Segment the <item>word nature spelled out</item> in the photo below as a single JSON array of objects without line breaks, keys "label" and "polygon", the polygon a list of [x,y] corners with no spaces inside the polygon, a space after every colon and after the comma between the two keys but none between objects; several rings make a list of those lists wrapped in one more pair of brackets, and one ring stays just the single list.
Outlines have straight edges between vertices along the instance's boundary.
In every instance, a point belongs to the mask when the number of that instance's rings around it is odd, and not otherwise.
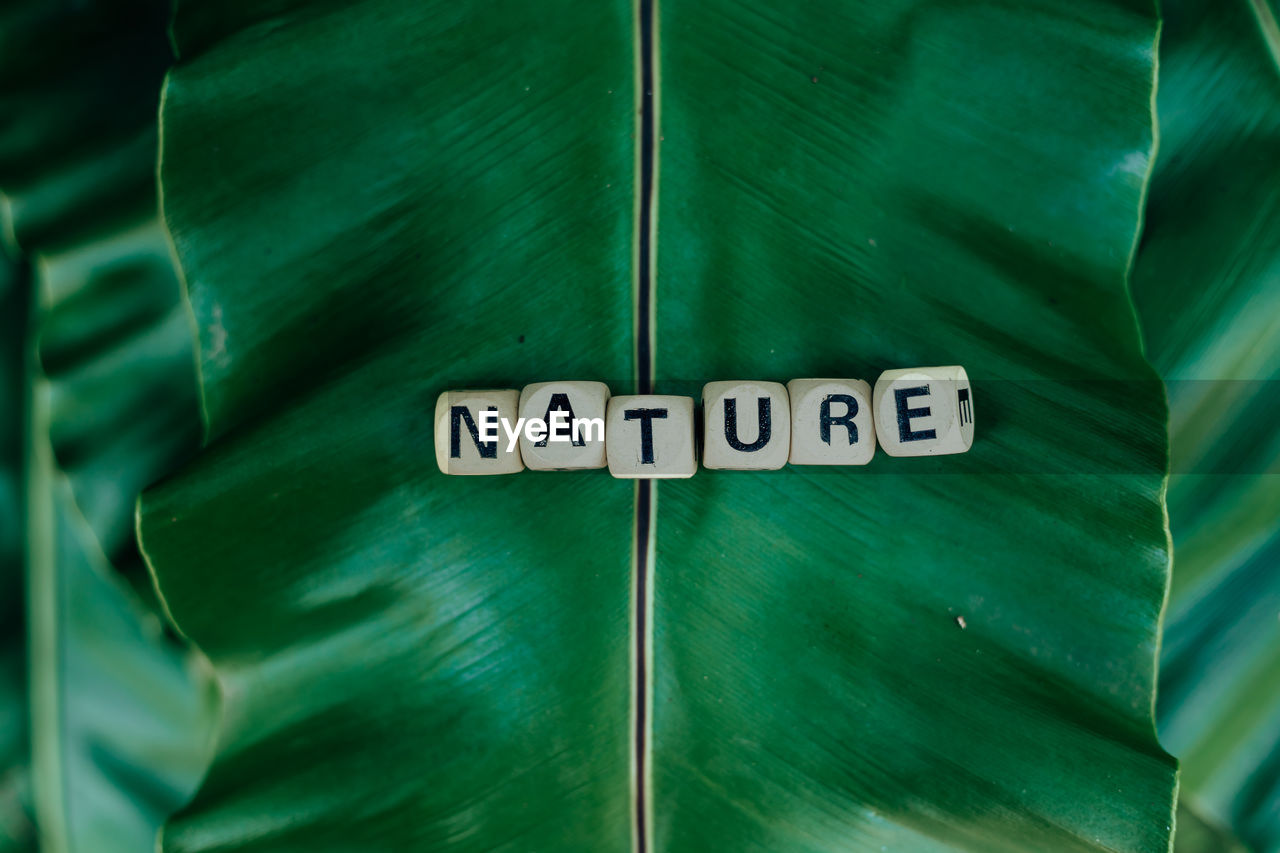
[{"label": "word nature spelled out", "polygon": [[567,470],[608,468],[618,478],[687,478],[697,472],[700,451],[702,466],[710,469],[775,470],[787,465],[865,465],[873,458],[877,445],[891,456],[928,456],[968,452],[973,443],[974,413],[971,386],[963,366],[945,366],[887,370],[872,385],[857,379],[795,379],[786,384],[761,381],[719,381],[706,384],[702,393],[703,431],[698,436],[695,400],[691,397],[659,395],[612,396],[605,383],[588,381],[543,382],[516,389],[446,391],[438,399],[435,414],[435,445],[438,467],[448,475],[514,474],[524,470]]}]

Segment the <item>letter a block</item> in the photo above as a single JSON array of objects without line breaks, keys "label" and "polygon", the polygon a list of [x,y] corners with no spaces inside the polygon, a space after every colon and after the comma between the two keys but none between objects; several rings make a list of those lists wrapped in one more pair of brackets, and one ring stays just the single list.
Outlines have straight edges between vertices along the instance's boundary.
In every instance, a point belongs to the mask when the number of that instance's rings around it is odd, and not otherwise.
[{"label": "letter a block", "polygon": [[[566,470],[603,468],[606,464],[606,455],[604,423],[610,392],[605,383],[590,381],[560,381],[533,384],[525,387],[520,395],[519,416],[525,420],[540,419],[546,423],[548,432],[536,440],[523,430],[519,442],[523,462],[530,470]],[[573,425],[576,420],[580,426],[575,436]]]},{"label": "letter a block", "polygon": [[781,383],[748,381],[719,381],[708,383],[703,390],[704,427],[703,466],[712,469],[773,470],[782,468],[787,463],[791,441],[791,423],[788,391]]},{"label": "letter a block", "polygon": [[614,397],[608,400],[606,422],[606,440],[608,467],[612,476],[620,478],[688,478],[696,472],[694,402],[692,398],[680,396],[642,395]]},{"label": "letter a block", "polygon": [[516,474],[524,469],[518,443],[508,452],[508,439],[496,418],[489,421],[492,425],[486,436],[484,412],[495,412],[498,418],[505,418],[514,429],[517,416],[519,392],[513,389],[498,390],[465,390],[444,392],[438,398],[435,413],[435,443],[437,463],[442,473],[458,475]]},{"label": "letter a block", "polygon": [[876,440],[870,385],[865,381],[853,379],[795,379],[786,384],[791,406],[792,435],[789,463],[800,465],[866,465],[875,454]]},{"label": "letter a block", "polygon": [[965,369],[959,366],[886,370],[876,382],[873,394],[877,438],[885,452],[894,457],[956,454],[968,451],[972,445],[974,430],[974,413],[971,387]]}]

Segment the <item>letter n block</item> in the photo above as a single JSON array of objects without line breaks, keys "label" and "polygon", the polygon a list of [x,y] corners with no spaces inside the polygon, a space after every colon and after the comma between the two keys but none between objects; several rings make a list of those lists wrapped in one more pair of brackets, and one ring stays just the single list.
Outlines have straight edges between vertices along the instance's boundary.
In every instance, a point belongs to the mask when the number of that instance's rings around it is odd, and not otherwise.
[{"label": "letter n block", "polygon": [[877,439],[885,452],[894,457],[956,454],[968,451],[973,444],[974,428],[973,395],[966,371],[961,365],[890,370],[883,372],[875,384],[873,400]]},{"label": "letter n block", "polygon": [[779,383],[756,381],[716,381],[704,386],[702,398],[704,417],[703,465],[710,469],[773,470],[782,468],[787,462],[790,450],[791,430],[790,408],[787,389]]},{"label": "letter n block", "polygon": [[611,474],[618,478],[688,478],[696,472],[694,401],[691,397],[652,395],[612,397],[608,402],[606,420],[606,445],[608,466]]},{"label": "letter n block", "polygon": [[866,465],[874,457],[876,444],[871,388],[866,381],[854,379],[794,379],[787,384],[791,407],[792,436],[789,463],[799,465]]},{"label": "letter n block", "polygon": [[435,444],[437,464],[443,473],[457,475],[480,475],[517,473],[524,469],[518,443],[508,452],[508,439],[500,423],[494,421],[491,433],[495,440],[486,441],[482,412],[492,411],[515,427],[520,392],[514,389],[446,391],[438,397],[435,413]]}]

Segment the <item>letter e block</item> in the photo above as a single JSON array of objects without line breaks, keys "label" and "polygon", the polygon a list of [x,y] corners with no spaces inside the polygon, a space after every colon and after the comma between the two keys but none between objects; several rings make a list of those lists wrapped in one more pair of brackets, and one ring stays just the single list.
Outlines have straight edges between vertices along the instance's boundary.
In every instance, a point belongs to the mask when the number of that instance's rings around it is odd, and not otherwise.
[{"label": "letter e block", "polygon": [[613,476],[619,478],[685,478],[693,476],[697,468],[695,440],[694,401],[691,397],[651,395],[613,397],[607,402],[606,443],[608,467]]},{"label": "letter e block", "polygon": [[883,372],[875,384],[873,400],[877,439],[885,452],[894,457],[956,454],[968,451],[973,444],[974,426],[973,397],[967,373],[961,365],[890,370]]},{"label": "letter e block", "polygon": [[708,469],[773,470],[782,468],[788,460],[791,437],[791,423],[787,390],[781,383],[750,381],[716,381],[704,386],[702,398],[704,417],[703,464]]},{"label": "letter e block", "polygon": [[787,384],[791,410],[791,438],[790,463],[800,465],[866,465],[873,458],[876,447],[876,434],[873,415],[871,388],[867,381],[852,379],[794,379]]},{"label": "letter e block", "polygon": [[[530,470],[566,470],[603,468],[606,464],[605,429],[606,406],[611,393],[604,383],[591,381],[559,381],[527,385],[520,394],[519,416],[527,421],[537,418],[546,422],[549,433],[535,442],[522,430],[520,449],[523,462]],[[576,436],[573,427],[575,420],[580,424]]]},{"label": "letter e block", "polygon": [[486,436],[484,413],[492,411],[515,427],[520,392],[514,389],[498,390],[465,390],[444,392],[438,398],[435,413],[435,444],[437,464],[443,473],[457,475],[480,475],[517,473],[524,469],[518,443],[508,452],[509,441],[500,423],[490,419],[491,429]]}]

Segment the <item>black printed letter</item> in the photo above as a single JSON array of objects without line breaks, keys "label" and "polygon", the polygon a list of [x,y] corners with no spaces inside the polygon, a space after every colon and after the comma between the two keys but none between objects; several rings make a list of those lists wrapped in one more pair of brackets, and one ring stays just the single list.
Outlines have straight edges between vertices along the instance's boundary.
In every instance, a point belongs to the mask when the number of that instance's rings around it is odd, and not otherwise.
[{"label": "black printed letter", "polygon": [[[478,428],[466,406],[452,406],[450,412],[450,458],[460,458],[460,422],[465,421],[466,427],[478,449],[481,458],[496,459],[498,446],[498,441],[484,442],[480,440]],[[489,407],[488,411],[498,411],[493,407]]]},{"label": "black printed letter", "polygon": [[[844,426],[848,432],[848,445],[857,444],[858,438],[858,429],[853,421],[859,410],[856,398],[851,395],[843,394],[830,394],[825,397],[820,406],[820,419],[819,424],[821,440],[826,444],[831,445],[831,425],[836,424]],[[831,402],[843,403],[847,410],[843,416],[831,417]]]},{"label": "black printed letter", "polygon": [[743,452],[754,452],[763,448],[768,442],[771,436],[770,398],[762,397],[758,399],[758,436],[755,442],[747,445],[738,439],[736,411],[736,401],[733,397],[725,399],[724,404],[725,424],[724,429],[727,442],[735,450]]},{"label": "black printed letter", "polygon": [[641,464],[655,464],[653,444],[652,419],[666,419],[669,410],[665,409],[629,409],[624,412],[624,420],[628,421],[635,420],[641,420]]},{"label": "black printed letter", "polygon": [[[567,418],[565,422],[570,428],[575,415],[566,393],[553,393],[550,399],[549,405],[543,419],[548,429],[548,435],[533,445],[537,447],[546,447],[551,434],[552,426],[551,413],[557,410],[567,412]],[[585,446],[585,441],[580,435],[574,437],[571,430],[570,435],[572,446]],[[557,433],[558,437],[564,433]]]},{"label": "black printed letter", "polygon": [[906,388],[899,388],[894,391],[897,413],[900,442],[936,439],[936,430],[930,429],[912,432],[910,422],[912,418],[928,417],[931,413],[931,407],[910,408],[908,402],[910,398],[918,396],[926,396],[930,394],[929,385]]}]

